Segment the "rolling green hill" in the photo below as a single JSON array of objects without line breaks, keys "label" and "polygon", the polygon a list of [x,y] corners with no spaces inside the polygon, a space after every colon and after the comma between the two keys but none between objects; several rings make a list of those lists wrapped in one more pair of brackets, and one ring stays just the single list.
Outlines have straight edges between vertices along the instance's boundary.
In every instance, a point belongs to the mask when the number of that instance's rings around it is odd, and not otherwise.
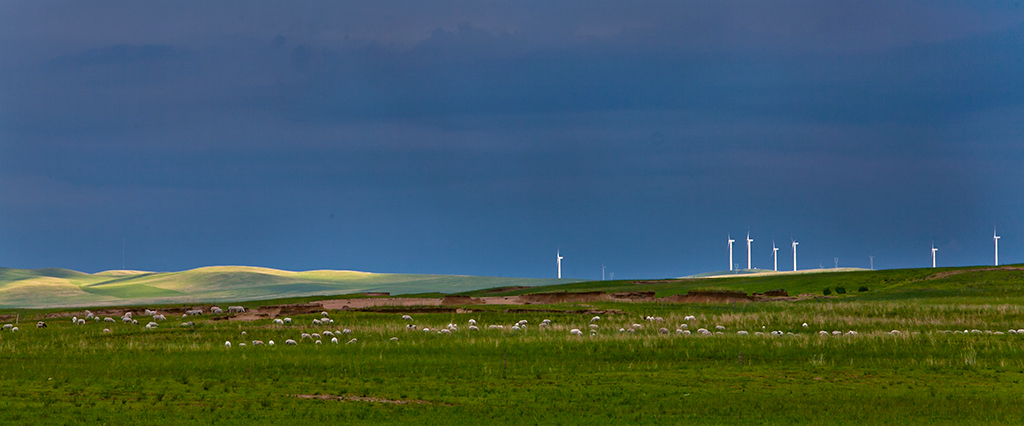
[{"label": "rolling green hill", "polygon": [[91,274],[56,268],[29,270],[22,269],[0,268],[0,308],[40,308],[145,304],[217,302],[272,299],[321,295],[335,295],[368,292],[388,292],[392,294],[441,293],[456,293],[481,289],[510,286],[537,286],[575,282],[577,280],[533,279],[442,275],[398,274],[381,274],[352,271],[323,270],[296,272],[265,268],[238,266],[216,266],[177,272],[110,271]]}]

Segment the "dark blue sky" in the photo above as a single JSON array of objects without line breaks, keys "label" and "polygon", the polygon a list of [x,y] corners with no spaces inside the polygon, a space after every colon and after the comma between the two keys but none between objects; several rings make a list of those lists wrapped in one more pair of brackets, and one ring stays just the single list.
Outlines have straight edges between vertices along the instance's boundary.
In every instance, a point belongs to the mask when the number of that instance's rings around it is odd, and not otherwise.
[{"label": "dark blue sky", "polygon": [[[76,2],[8,1],[0,3],[0,266],[31,268],[57,266],[92,272],[122,267],[122,240],[129,269],[178,270],[210,265],[241,264],[297,270],[328,268],[388,272],[552,277],[555,249],[563,251],[565,277],[599,279],[602,262],[619,278],[678,276],[728,268],[726,236],[752,234],[754,267],[771,268],[771,239],[781,247],[779,265],[791,265],[789,238],[798,239],[800,267],[866,266],[872,254],[877,268],[928,267],[933,241],[943,266],[991,263],[993,226],[999,226],[1001,261],[1024,263],[1024,8],[1019,1],[652,2],[550,1],[212,2]],[[736,262],[745,262],[745,246],[737,243]]]}]

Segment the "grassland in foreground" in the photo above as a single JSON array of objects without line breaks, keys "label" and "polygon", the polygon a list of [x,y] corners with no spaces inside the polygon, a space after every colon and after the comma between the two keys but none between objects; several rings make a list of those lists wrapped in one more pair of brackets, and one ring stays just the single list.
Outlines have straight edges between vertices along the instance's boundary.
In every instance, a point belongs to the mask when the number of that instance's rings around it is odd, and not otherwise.
[{"label": "grassland in foreground", "polygon": [[[222,320],[222,316],[191,317],[196,326],[186,327],[174,318],[149,331],[142,326],[151,318],[136,316],[141,325],[99,322],[79,326],[62,317],[49,320],[47,329],[35,329],[33,317],[49,311],[19,310],[21,331],[0,331],[0,423],[7,424],[258,424],[276,422],[307,424],[679,424],[1024,424],[1024,334],[1010,334],[1009,329],[1024,329],[1019,277],[1002,270],[966,272],[938,277],[913,271],[897,272],[931,292],[904,285],[892,291],[874,290],[849,297],[783,302],[711,304],[603,303],[532,306],[466,306],[471,312],[412,313],[417,330],[409,330],[400,309],[388,312],[330,311],[334,325],[312,325],[319,315],[296,316],[292,325],[274,325],[269,318],[250,322]],[[775,282],[775,287],[821,286],[860,280],[856,277],[815,283]],[[723,333],[702,337],[675,332],[684,324],[687,331],[725,326]],[[953,276],[978,290],[955,292],[954,283],[935,284]],[[321,333],[322,345],[300,337],[302,333]],[[511,326],[522,319],[528,321],[525,330],[511,331]],[[340,332],[339,344],[332,344],[325,331]],[[459,326],[447,335],[436,332],[450,323]],[[252,340],[275,341],[277,346],[253,346]],[[601,317],[592,335],[589,322],[596,312]],[[468,330],[469,319],[476,319],[480,330]],[[782,331],[783,336],[755,335],[759,332]],[[584,336],[570,336],[571,328],[584,329]],[[287,338],[299,341],[297,346],[282,345]],[[552,327],[539,327],[543,319],[551,319]],[[648,316],[664,318],[664,322],[644,320]]]}]

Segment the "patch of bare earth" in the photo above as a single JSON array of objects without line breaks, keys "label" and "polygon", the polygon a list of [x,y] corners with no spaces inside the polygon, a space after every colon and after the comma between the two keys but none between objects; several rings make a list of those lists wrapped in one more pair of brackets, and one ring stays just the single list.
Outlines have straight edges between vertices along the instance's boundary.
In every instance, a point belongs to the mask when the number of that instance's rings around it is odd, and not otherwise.
[{"label": "patch of bare earth", "polygon": [[[346,401],[363,402],[389,404],[401,405],[408,404],[434,404],[433,402],[422,400],[413,399],[407,400],[400,400],[377,397],[369,397],[363,396],[349,395],[300,394],[291,396],[299,398],[340,401]],[[451,406],[452,404],[446,403],[441,404]]]},{"label": "patch of bare earth", "polygon": [[972,269],[967,269],[948,271],[940,272],[924,278],[924,280],[933,280],[945,278],[951,276],[965,273],[987,271],[1019,271],[1024,270],[1024,268],[1018,267],[996,267]]}]

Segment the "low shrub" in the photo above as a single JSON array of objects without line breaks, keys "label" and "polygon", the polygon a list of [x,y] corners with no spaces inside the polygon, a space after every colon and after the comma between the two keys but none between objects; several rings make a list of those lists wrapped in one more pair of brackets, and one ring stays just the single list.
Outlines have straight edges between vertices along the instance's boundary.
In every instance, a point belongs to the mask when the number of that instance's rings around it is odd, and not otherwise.
[{"label": "low shrub", "polygon": [[837,287],[836,286],[835,291],[837,294],[845,294],[846,292],[845,288],[843,287]]},{"label": "low shrub", "polygon": [[864,286],[862,286],[858,288],[858,292],[865,292],[869,291],[868,287]]},{"label": "low shrub", "polygon": [[823,291],[823,294],[826,295],[826,296],[831,294],[832,292],[829,288],[825,288]]}]

